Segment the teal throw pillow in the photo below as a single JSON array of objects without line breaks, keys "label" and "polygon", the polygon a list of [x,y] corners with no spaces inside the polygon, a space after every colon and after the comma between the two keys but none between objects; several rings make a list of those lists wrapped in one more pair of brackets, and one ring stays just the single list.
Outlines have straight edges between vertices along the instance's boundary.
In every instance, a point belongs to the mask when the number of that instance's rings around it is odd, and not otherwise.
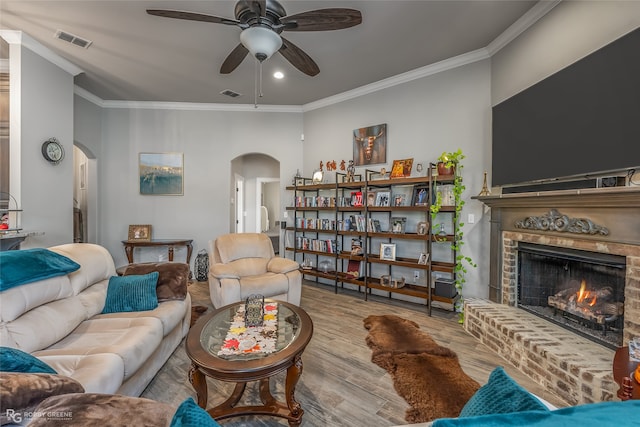
[{"label": "teal throw pillow", "polygon": [[6,347],[0,347],[0,371],[6,372],[27,373],[40,373],[57,374],[57,372],[46,363],[28,353],[14,348]]},{"label": "teal throw pillow", "polygon": [[463,408],[459,417],[467,417],[490,414],[497,414],[510,413],[533,410],[548,410],[548,408],[539,400],[525,389],[518,384],[506,373],[502,367],[497,367],[490,375],[488,383],[481,387],[471,398]]},{"label": "teal throw pillow", "polygon": [[156,293],[156,286],[159,276],[159,272],[154,272],[144,275],[114,276],[110,278],[107,291],[105,306],[102,312],[104,314],[108,313],[141,311],[154,310],[158,305],[158,301]]},{"label": "teal throw pillow", "polygon": [[79,269],[80,265],[69,258],[47,249],[39,248],[0,252],[0,292],[13,287],[67,274]]},{"label": "teal throw pillow", "polygon": [[191,397],[190,397],[181,403],[173,417],[171,422],[170,427],[221,427],[203,408],[199,407]]}]

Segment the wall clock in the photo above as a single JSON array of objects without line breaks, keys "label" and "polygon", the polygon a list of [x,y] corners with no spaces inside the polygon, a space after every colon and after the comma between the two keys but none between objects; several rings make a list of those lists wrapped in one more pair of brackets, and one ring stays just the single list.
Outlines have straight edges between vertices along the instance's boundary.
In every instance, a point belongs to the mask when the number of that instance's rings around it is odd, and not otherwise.
[{"label": "wall clock", "polygon": [[42,146],[42,153],[45,159],[51,163],[55,165],[60,163],[64,157],[64,151],[63,147],[56,138],[51,138],[44,142]]}]

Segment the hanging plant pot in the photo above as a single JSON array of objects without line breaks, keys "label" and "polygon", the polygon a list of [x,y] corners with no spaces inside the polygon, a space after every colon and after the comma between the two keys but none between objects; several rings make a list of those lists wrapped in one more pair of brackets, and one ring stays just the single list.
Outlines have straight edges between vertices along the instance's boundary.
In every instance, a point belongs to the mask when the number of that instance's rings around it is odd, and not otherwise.
[{"label": "hanging plant pot", "polygon": [[439,162],[438,161],[437,166],[438,175],[442,176],[453,175],[454,175],[455,171],[455,166],[453,165],[449,167],[447,167],[445,162]]}]

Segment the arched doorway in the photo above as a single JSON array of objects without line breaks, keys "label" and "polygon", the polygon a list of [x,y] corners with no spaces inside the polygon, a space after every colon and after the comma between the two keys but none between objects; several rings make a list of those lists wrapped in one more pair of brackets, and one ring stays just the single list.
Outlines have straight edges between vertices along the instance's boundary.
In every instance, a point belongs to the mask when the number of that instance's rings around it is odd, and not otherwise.
[{"label": "arched doorway", "polygon": [[98,220],[97,217],[97,163],[94,155],[90,150],[78,142],[74,142],[73,154],[74,170],[73,199],[73,219],[74,223],[73,232],[73,242],[83,242],[98,243],[97,229]]},{"label": "arched doorway", "polygon": [[268,155],[260,153],[249,153],[237,157],[231,161],[232,205],[231,212],[232,223],[230,227],[230,232],[265,232],[273,239],[275,252],[279,251],[280,219],[280,161]]}]

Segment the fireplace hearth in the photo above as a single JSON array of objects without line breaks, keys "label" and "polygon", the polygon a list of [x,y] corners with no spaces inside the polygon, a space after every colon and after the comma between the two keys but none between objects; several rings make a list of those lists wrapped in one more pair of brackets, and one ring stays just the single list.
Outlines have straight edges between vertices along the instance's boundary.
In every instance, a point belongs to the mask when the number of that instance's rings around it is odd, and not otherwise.
[{"label": "fireplace hearth", "polygon": [[624,323],[624,292],[626,263],[625,257],[613,255],[533,244],[523,242],[518,244],[517,306],[536,315],[562,326],[607,347],[614,349],[622,345],[622,334]]},{"label": "fireplace hearth", "polygon": [[572,405],[614,399],[618,388],[612,377],[611,368],[615,347],[626,344],[640,333],[640,187],[616,187],[612,188],[567,190],[483,196],[477,198],[491,207],[491,241],[489,267],[489,301],[469,301],[465,306],[465,329],[536,381]]}]

